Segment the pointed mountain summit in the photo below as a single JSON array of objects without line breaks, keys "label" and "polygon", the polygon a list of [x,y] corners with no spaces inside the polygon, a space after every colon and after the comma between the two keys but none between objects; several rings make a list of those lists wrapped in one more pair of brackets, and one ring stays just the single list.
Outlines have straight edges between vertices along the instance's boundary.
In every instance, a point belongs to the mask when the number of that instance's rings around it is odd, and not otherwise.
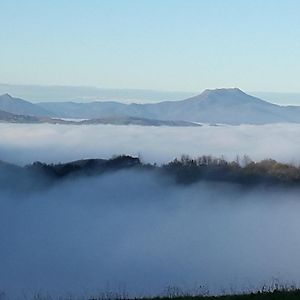
[{"label": "pointed mountain summit", "polygon": [[[247,94],[236,88],[226,89],[206,90],[199,95],[180,101],[170,101],[153,104],[136,105],[129,113],[138,116],[144,115],[142,117],[172,120],[183,120],[192,122],[209,123],[240,124],[244,123],[251,124],[259,124],[295,121],[285,112],[285,108],[265,101]],[[300,116],[296,120],[300,120]]]},{"label": "pointed mountain summit", "polygon": [[0,96],[3,100],[4,99],[9,100],[13,98],[10,94],[6,93]]},{"label": "pointed mountain summit", "polygon": [[194,100],[195,101],[207,101],[213,103],[218,103],[220,104],[224,102],[234,105],[234,104],[239,105],[243,103],[258,103],[262,104],[273,105],[273,104],[247,94],[238,88],[221,88],[217,89],[208,89],[202,92],[201,94],[191,98],[182,101]]},{"label": "pointed mountain summit", "polygon": [[8,95],[7,93],[0,96],[0,110],[14,114],[22,115],[35,116],[50,116],[49,112],[43,108],[37,105],[22,99],[12,97],[9,93]]},{"label": "pointed mountain summit", "polygon": [[260,124],[284,122],[300,122],[300,115],[297,107],[294,108],[293,112],[288,113],[289,108],[273,104],[248,94],[237,88],[228,88],[230,89],[220,88],[222,89],[206,90],[199,95],[182,101],[179,108],[181,116],[185,119],[190,118],[195,121],[207,123],[244,124],[242,123],[253,124]]},{"label": "pointed mountain summit", "polygon": [[104,118],[124,118],[128,117],[167,121],[182,121],[202,123],[243,124],[260,124],[289,122],[300,123],[300,107],[296,106],[279,106],[250,95],[237,88],[220,88],[218,89],[209,89],[204,91],[199,95],[180,101],[166,101],[158,103],[144,104],[127,104],[116,102],[106,102],[102,101],[86,103],[62,102],[53,102],[33,104],[24,100],[5,95],[0,96],[0,110],[7,111],[16,114],[39,116],[53,116],[60,118],[97,119]]},{"label": "pointed mountain summit", "polygon": [[203,95],[220,95],[229,94],[233,95],[246,94],[241,89],[237,88],[219,88],[215,89],[206,89],[200,94]]}]

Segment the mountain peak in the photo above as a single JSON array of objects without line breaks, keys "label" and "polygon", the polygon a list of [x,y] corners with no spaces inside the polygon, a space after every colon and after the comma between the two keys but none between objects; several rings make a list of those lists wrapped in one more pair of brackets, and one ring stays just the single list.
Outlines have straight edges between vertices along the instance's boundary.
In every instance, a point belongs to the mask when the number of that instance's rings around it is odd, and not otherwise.
[{"label": "mountain peak", "polygon": [[216,89],[208,89],[204,90],[202,94],[205,95],[230,95],[228,94],[234,95],[241,94],[245,95],[245,94],[241,89],[237,88],[218,88]]},{"label": "mountain peak", "polygon": [[248,105],[260,104],[261,105],[273,105],[265,101],[247,94],[238,88],[220,88],[216,89],[206,89],[199,95],[182,101],[185,101],[204,104],[208,107],[209,106],[214,106],[219,108],[219,109],[225,105],[233,107],[233,106]]},{"label": "mountain peak", "polygon": [[16,98],[7,93],[6,93],[0,96],[0,110],[10,113],[19,115],[34,116],[48,116],[51,114],[50,113],[41,107],[28,101],[18,98]]},{"label": "mountain peak", "polygon": [[10,99],[14,99],[13,98],[10,94],[6,93],[2,95],[1,94],[0,98]]}]

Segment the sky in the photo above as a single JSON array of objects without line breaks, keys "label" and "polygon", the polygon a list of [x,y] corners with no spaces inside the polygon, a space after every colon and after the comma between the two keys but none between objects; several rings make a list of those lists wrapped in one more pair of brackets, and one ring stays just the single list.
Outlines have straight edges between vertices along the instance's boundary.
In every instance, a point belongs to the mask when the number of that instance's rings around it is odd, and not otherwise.
[{"label": "sky", "polygon": [[229,87],[237,87],[249,91],[287,92],[294,93],[300,92],[299,82],[300,72],[300,20],[299,16],[300,4],[299,0],[226,0],[163,0],[111,0],[107,1],[95,0],[55,0],[49,1],[27,0],[5,0],[0,2],[1,19],[0,44],[0,83],[20,84],[91,86],[106,88],[129,88],[180,91],[201,91],[206,88]]}]

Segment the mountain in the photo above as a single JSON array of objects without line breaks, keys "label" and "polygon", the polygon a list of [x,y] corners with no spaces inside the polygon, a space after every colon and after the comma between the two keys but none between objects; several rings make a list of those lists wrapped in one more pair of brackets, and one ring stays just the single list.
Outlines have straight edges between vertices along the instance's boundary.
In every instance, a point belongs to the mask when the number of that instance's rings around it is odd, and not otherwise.
[{"label": "mountain", "polygon": [[122,103],[109,101],[101,102],[96,102],[85,103],[67,102],[51,102],[39,103],[38,105],[42,108],[61,118],[73,118],[86,119],[106,117],[112,117],[124,115],[129,116],[126,112],[128,105]]},{"label": "mountain", "polygon": [[19,123],[40,123],[39,120],[39,118],[34,116],[22,115],[13,114],[5,111],[0,110],[0,122]]},{"label": "mountain", "polygon": [[151,119],[142,118],[136,117],[108,117],[106,118],[102,118],[86,120],[81,121],[76,123],[80,125],[91,125],[102,124],[123,125],[130,125],[151,126],[170,126],[191,127],[196,127],[201,126],[200,124],[186,121],[161,120]]},{"label": "mountain", "polygon": [[249,161],[246,165],[242,166],[236,162],[230,162],[223,159],[207,156],[201,156],[196,159],[192,158],[188,158],[176,159],[166,164],[160,166],[142,163],[139,158],[126,155],[122,155],[108,159],[84,159],[65,163],[53,164],[48,164],[40,162],[35,162],[24,167],[17,166],[0,161],[0,188],[16,192],[33,192],[45,188],[49,188],[49,186],[62,181],[76,178],[85,178],[93,176],[100,176],[106,173],[128,170],[142,171],[143,173],[148,172],[152,175],[166,176],[177,184],[193,184],[201,181],[219,183],[232,183],[249,188],[277,186],[295,188],[299,189],[300,183],[300,171],[297,166],[280,163],[272,159],[267,159],[257,162]]},{"label": "mountain", "polygon": [[32,103],[19,98],[15,98],[11,96],[8,94],[4,94],[0,96],[0,110],[8,112],[14,114],[32,116],[49,116],[52,114],[47,111],[47,110],[43,108],[38,105]]},{"label": "mountain", "polygon": [[191,127],[202,126],[195,123],[183,121],[178,121],[158,120],[141,118],[133,117],[118,117],[102,118],[83,120],[78,121],[59,119],[58,118],[40,117],[24,115],[20,115],[14,114],[0,110],[0,122],[11,123],[28,123],[32,124],[41,123],[57,124],[70,125],[96,125],[101,124],[105,125],[109,124],[114,125],[129,125],[152,126],[193,126]]},{"label": "mountain", "polygon": [[[261,124],[287,122],[300,123],[300,106],[282,106],[270,103],[256,97],[251,96],[236,88],[230,89],[224,89],[206,90],[198,96],[179,101],[166,101],[157,103],[145,104],[126,104],[112,101],[83,103],[67,102],[50,102],[34,104],[24,100],[12,97],[7,94],[0,96],[0,110],[19,115],[36,117],[40,118],[33,122],[64,123],[70,124],[73,122],[61,120],[63,118],[71,119],[75,118],[80,119],[89,119],[75,124],[116,124],[121,125],[132,124],[158,126],[162,125],[175,126],[191,126],[191,123],[216,123],[231,124],[235,125],[240,124]],[[48,118],[60,118],[55,120]],[[170,122],[162,124],[167,121]]]},{"label": "mountain", "polygon": [[104,118],[124,116],[164,120],[181,120],[190,122],[209,123],[242,124],[242,123],[253,124],[260,124],[284,122],[300,122],[300,107],[294,106],[281,106],[267,102],[256,97],[251,96],[236,88],[224,89],[206,90],[200,95],[180,101],[166,101],[158,103],[148,104],[126,104],[115,102],[97,102],[85,103],[63,102],[57,102],[39,103],[41,107],[60,117],[69,118]]}]

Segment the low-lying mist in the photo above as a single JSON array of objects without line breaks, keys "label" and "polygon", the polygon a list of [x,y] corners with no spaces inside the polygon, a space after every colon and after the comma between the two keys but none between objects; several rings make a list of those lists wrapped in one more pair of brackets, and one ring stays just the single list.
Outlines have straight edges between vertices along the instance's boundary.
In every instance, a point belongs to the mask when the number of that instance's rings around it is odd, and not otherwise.
[{"label": "low-lying mist", "polygon": [[299,163],[300,143],[300,124],[288,124],[225,126],[210,126],[206,125],[202,127],[162,127],[128,126],[98,125],[85,126],[34,124],[0,124],[0,159],[14,163],[25,164],[38,160],[51,163],[68,161],[85,158],[109,158],[113,155],[127,154],[141,157],[144,161],[161,163],[169,161],[184,154],[195,156],[209,154],[219,157],[223,154],[227,160],[232,160],[237,155],[248,155],[255,160],[261,160],[269,157],[282,162],[293,163]]},{"label": "low-lying mist", "polygon": [[[251,289],[275,278],[282,282],[296,282],[300,278],[299,189],[295,187],[262,186],[256,185],[249,189],[234,184],[200,181],[194,184],[183,185],[177,184],[168,176],[161,176],[158,171],[123,170],[94,177],[69,177],[43,189],[35,189],[42,179],[29,174],[24,177],[9,176],[5,172],[1,174],[2,181],[11,180],[16,189],[0,189],[0,289],[15,299],[41,291],[56,295],[69,295],[82,296],[96,294],[102,291],[128,292],[130,296],[159,294],[168,286],[176,286],[186,290],[193,289],[200,285],[205,285],[213,292]],[[23,165],[37,160],[50,163],[63,162],[86,158],[109,158],[113,155],[124,154],[139,156],[146,162],[164,163],[184,154],[195,156],[209,154],[231,160],[237,155],[247,154],[254,160],[270,158],[289,163],[299,163],[300,143],[300,125],[295,124],[224,126],[205,126],[196,128],[125,126],[73,126],[0,124],[0,160]],[[23,183],[27,188],[17,189]],[[17,167],[13,174],[20,173]]]},{"label": "low-lying mist", "polygon": [[245,290],[276,278],[283,282],[296,282],[300,277],[300,237],[298,233],[300,224],[299,215],[300,205],[298,189],[260,188],[246,190],[230,184],[203,182],[186,186],[175,185],[165,177],[150,172],[127,170],[95,177],[63,181],[49,189],[28,194],[19,194],[0,191],[0,288],[19,300],[23,294],[29,295],[38,291],[48,292],[53,295],[89,295],[104,291],[128,292],[131,296],[147,294],[159,294],[168,286],[176,286],[185,289],[192,289],[200,285],[206,285],[213,292],[218,293],[225,289]]}]

